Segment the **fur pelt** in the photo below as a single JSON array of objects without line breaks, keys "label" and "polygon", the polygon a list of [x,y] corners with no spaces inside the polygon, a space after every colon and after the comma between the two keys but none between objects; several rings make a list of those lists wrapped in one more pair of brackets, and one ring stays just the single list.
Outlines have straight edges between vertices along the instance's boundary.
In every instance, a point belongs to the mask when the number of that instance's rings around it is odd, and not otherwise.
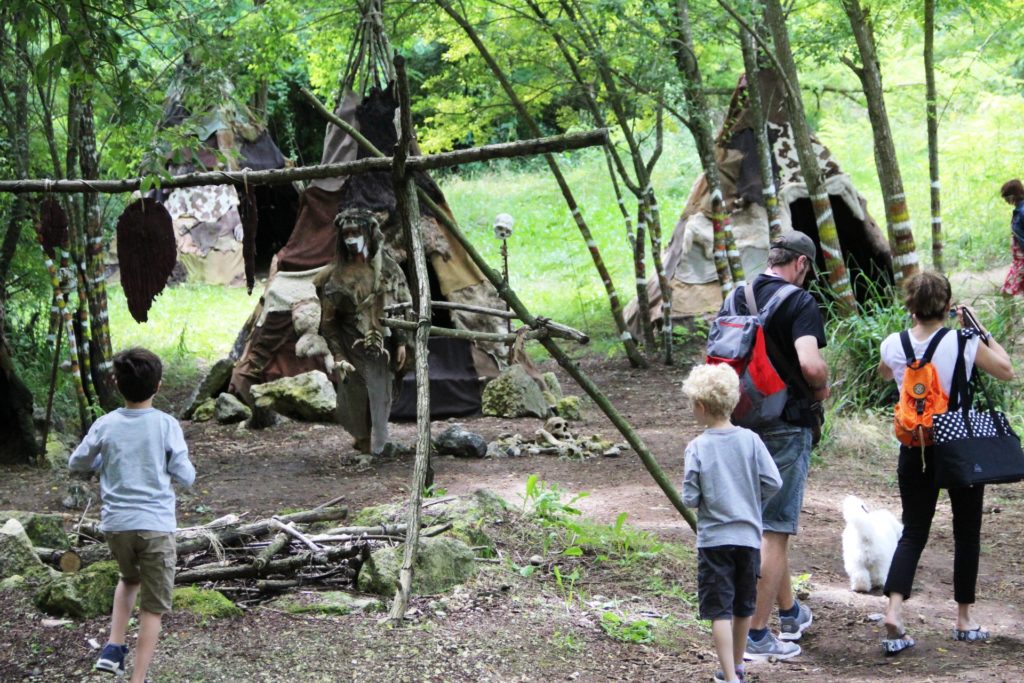
[{"label": "fur pelt", "polygon": [[883,586],[886,579],[895,550],[903,528],[891,512],[883,509],[869,511],[860,498],[850,495],[844,499],[842,509],[846,525],[842,535],[844,566],[849,577],[851,590],[858,592],[869,592],[874,588]]},{"label": "fur pelt", "polygon": [[147,322],[149,310],[155,297],[162,292],[175,266],[177,251],[172,220],[166,208],[154,199],[144,198],[135,201],[125,208],[117,223],[117,254],[121,272],[121,280],[130,313],[137,322]]}]

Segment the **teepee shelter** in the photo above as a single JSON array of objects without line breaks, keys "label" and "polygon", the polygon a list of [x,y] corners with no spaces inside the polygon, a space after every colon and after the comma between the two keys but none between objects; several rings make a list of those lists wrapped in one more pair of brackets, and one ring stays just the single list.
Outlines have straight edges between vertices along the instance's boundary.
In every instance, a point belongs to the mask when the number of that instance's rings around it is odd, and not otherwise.
[{"label": "teepee shelter", "polygon": [[[171,152],[166,159],[169,173],[177,175],[206,170],[267,170],[285,168],[288,162],[259,118],[246,105],[232,101],[232,85],[225,79],[218,84],[221,94],[214,105],[192,112],[185,104],[191,69],[187,63],[179,71],[168,92],[160,128],[186,130],[194,133],[200,143],[194,151],[178,150]],[[188,282],[241,285],[245,280],[242,221],[239,211],[240,199],[238,191],[232,185],[207,185],[154,193],[172,216],[179,262]],[[253,188],[258,223],[255,236],[254,267],[261,270],[268,268],[272,256],[287,241],[295,222],[299,194],[291,184],[257,186]]]},{"label": "teepee shelter", "polygon": [[[747,103],[747,80],[741,76],[716,142],[715,154],[725,206],[730,208],[730,222],[745,273],[750,278],[765,270],[769,243],[769,228],[754,129],[756,123]],[[667,277],[673,289],[671,314],[674,321],[683,321],[718,311],[723,299],[713,259],[713,234],[711,218],[711,196],[703,173],[697,179],[662,257]],[[891,252],[886,238],[868,212],[865,201],[829,150],[818,139],[811,138],[829,197],[845,261],[858,300],[864,301],[871,287],[893,281]],[[766,118],[783,231],[798,230],[811,236],[818,248],[817,271],[823,285],[827,284],[823,275],[825,266],[816,221],[800,167],[784,101],[784,88],[772,70],[760,71],[759,85]],[[647,281],[650,321],[658,327],[662,322],[662,298],[656,277]],[[634,298],[626,308],[626,319],[634,336],[641,334],[638,302]]]},{"label": "teepee shelter", "polygon": [[[299,337],[291,311],[296,303],[316,297],[312,278],[332,261],[336,246],[335,216],[345,208],[363,208],[387,217],[383,224],[386,253],[408,271],[408,257],[395,211],[396,205],[390,173],[382,172],[312,181],[301,195],[299,214],[290,239],[275,256],[265,290],[246,327],[244,347],[232,373],[229,390],[248,401],[250,386],[322,368],[321,360],[296,356],[295,345]],[[495,377],[505,364],[507,353],[503,343],[437,338],[430,341],[431,417],[476,414],[480,408],[481,378]],[[421,224],[429,270],[432,299],[503,310],[506,306],[464,249],[426,207],[421,207]],[[334,114],[352,125],[379,150],[392,150],[398,138],[395,122],[397,100],[391,84],[387,88],[371,87],[364,96],[346,86]],[[506,332],[504,319],[468,311],[433,308],[433,326],[499,333]],[[326,132],[322,164],[331,164],[373,156],[342,129],[329,122]],[[391,411],[393,419],[415,419],[414,378],[409,373]],[[416,183],[451,217],[441,190],[425,171],[416,172]]]}]

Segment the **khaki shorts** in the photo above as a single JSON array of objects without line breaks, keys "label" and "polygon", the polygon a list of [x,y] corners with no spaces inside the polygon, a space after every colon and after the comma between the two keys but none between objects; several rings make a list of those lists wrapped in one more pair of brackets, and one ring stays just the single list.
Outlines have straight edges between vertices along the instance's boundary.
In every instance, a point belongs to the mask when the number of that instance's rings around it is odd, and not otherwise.
[{"label": "khaki shorts", "polygon": [[176,547],[173,533],[145,531],[106,532],[107,543],[118,565],[121,578],[126,584],[141,584],[140,595],[140,610],[156,614],[163,614],[171,611],[176,561]]}]

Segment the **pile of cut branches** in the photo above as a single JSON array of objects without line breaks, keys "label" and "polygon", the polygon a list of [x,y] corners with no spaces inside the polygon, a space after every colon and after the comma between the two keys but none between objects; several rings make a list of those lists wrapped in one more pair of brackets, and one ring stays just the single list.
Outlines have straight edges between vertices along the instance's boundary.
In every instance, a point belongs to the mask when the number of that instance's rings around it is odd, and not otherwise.
[{"label": "pile of cut branches", "polygon": [[[258,602],[280,592],[299,587],[352,588],[362,565],[376,547],[404,542],[406,528],[405,524],[385,524],[374,526],[330,526],[347,517],[347,508],[336,506],[336,500],[313,509],[274,516],[245,524],[239,515],[228,515],[198,527],[178,529],[175,535],[178,559],[175,583],[216,589],[229,595],[239,604]],[[112,559],[103,534],[95,521],[82,520],[77,529],[78,545],[70,550],[36,549],[37,555],[45,562],[70,573],[92,563]],[[434,536],[452,527],[450,523],[424,529],[423,535]]]}]

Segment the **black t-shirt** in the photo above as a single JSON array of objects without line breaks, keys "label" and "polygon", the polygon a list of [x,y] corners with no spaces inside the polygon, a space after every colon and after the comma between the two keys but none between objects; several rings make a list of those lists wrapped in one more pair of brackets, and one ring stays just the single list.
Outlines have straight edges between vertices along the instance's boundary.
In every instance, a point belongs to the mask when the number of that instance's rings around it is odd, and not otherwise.
[{"label": "black t-shirt", "polygon": [[[799,360],[794,344],[795,339],[806,336],[812,336],[817,340],[818,348],[824,348],[827,342],[822,318],[817,303],[808,292],[802,290],[787,297],[774,313],[765,327],[765,335],[771,339],[772,345],[767,348],[776,370],[790,389],[789,403],[786,412],[787,417],[793,414],[792,404],[802,401],[806,405],[809,398],[803,389],[807,385],[800,372]],[[777,276],[762,273],[755,278],[752,284],[758,308],[762,309],[779,288],[788,283],[783,279]],[[806,410],[801,410],[799,418],[786,418],[787,422],[801,426],[812,426],[815,418]],[[745,293],[740,289],[735,293],[737,314],[748,314]],[[777,359],[777,354],[781,354],[781,360]]]}]

